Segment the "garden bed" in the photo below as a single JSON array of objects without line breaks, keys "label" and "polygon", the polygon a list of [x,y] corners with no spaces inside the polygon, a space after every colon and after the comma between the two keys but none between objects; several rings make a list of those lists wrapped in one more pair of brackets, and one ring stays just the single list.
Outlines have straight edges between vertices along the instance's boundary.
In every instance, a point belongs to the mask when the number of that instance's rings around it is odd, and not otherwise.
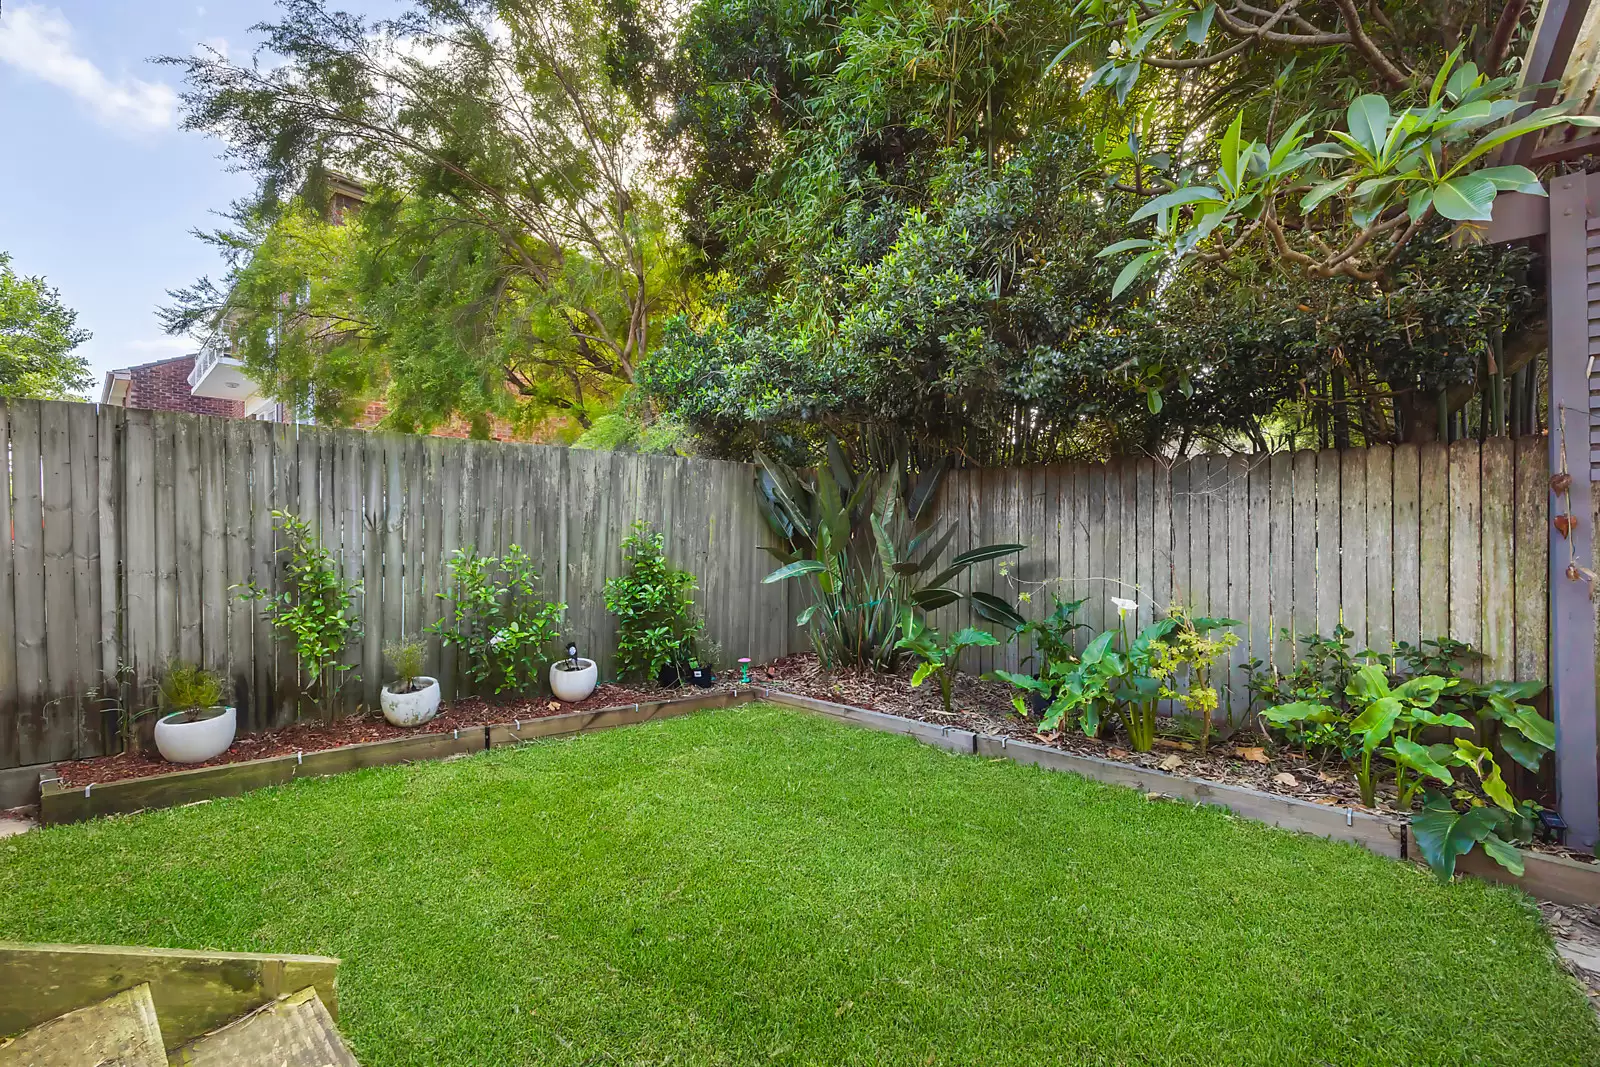
[{"label": "garden bed", "polygon": [[224,754],[203,763],[179,766],[160,758],[156,753],[124,753],[57,764],[55,774],[63,786],[75,787],[169,774],[179,771],[222,766],[426,734],[451,733],[473,727],[479,728],[520,720],[525,721],[585,711],[680,698],[701,692],[697,690],[646,688],[611,684],[600,686],[584,701],[566,704],[551,700],[499,701],[470,696],[450,703],[433,719],[421,726],[404,728],[391,725],[378,714],[342,718],[332,722],[302,721],[280,729],[239,736]]},{"label": "garden bed", "polygon": [[987,681],[972,675],[959,675],[954,686],[953,714],[944,711],[935,685],[912,689],[909,669],[897,674],[823,671],[812,653],[780,659],[765,671],[763,686],[985,734],[1042,744],[1081,755],[1283,795],[1316,804],[1370,810],[1362,806],[1358,789],[1343,765],[1326,765],[1291,752],[1276,752],[1253,732],[1240,730],[1224,741],[1214,738],[1207,753],[1201,754],[1192,741],[1160,738],[1151,753],[1133,752],[1122,742],[1092,739],[1069,731],[1038,732],[1036,723],[1019,719],[1010,700],[1017,690],[1004,683]]},{"label": "garden bed", "polygon": [[[39,817],[47,825],[76,822],[99,816],[170,807],[241,794],[303,777],[320,777],[366,767],[468,755],[490,747],[613,728],[708,708],[727,706],[749,700],[749,691],[730,686],[708,690],[684,689],[657,691],[671,697],[572,711],[574,705],[524,704],[491,705],[493,723],[474,722],[435,729],[394,730],[398,736],[316,749],[296,750],[270,757],[173,769],[173,765],[154,761],[164,772],[79,785],[48,776],[41,781]],[[611,686],[611,696],[651,695]]]}]

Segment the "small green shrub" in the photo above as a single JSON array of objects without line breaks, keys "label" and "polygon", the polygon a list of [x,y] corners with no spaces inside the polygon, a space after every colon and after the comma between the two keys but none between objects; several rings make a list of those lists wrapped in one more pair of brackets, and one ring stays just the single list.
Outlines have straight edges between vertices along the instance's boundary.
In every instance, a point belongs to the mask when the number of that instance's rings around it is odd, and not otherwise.
[{"label": "small green shrub", "polygon": [[384,645],[383,653],[395,676],[396,684],[391,691],[398,693],[409,693],[417,688],[415,681],[424,672],[425,644],[419,637],[397,639]]},{"label": "small green shrub", "polygon": [[952,713],[952,686],[962,652],[971,647],[996,646],[1002,643],[990,633],[970,627],[964,628],[948,639],[943,638],[938,631],[928,627],[924,621],[908,610],[900,622],[901,637],[897,643],[897,648],[911,653],[920,661],[910,681],[913,688],[919,687],[931,676],[937,681],[944,710]]},{"label": "small green shrub", "polygon": [[703,622],[695,612],[693,598],[697,580],[692,574],[672,567],[665,557],[663,536],[643,521],[634,523],[633,533],[622,543],[627,572],[609,580],[605,588],[606,608],[618,618],[618,676],[652,680],[665,665],[672,664],[682,670],[703,651]]},{"label": "small green shrub", "polygon": [[332,720],[335,700],[352,665],[338,662],[350,641],[361,634],[360,620],[351,612],[355,597],[361,590],[360,580],[344,581],[332,555],[319,542],[308,523],[289,512],[275,510],[271,513],[279,536],[286,542],[277,552],[288,557],[282,571],[281,590],[276,593],[252,581],[240,589],[239,598],[260,603],[279,639],[294,644],[301,673],[305,676],[304,694],[312,695],[325,720]]},{"label": "small green shrub", "polygon": [[220,674],[195,665],[172,660],[166,667],[158,687],[159,701],[165,713],[181,712],[180,721],[193,721],[203,717],[202,713],[221,704],[226,683]]},{"label": "small green shrub", "polygon": [[462,672],[479,688],[491,687],[495,694],[532,691],[542,685],[547,647],[557,639],[565,604],[547,602],[538,595],[539,574],[525,550],[513,544],[503,557],[478,555],[472,547],[455,550],[450,561],[451,591],[437,595],[451,603],[450,614],[426,629],[463,654]]}]

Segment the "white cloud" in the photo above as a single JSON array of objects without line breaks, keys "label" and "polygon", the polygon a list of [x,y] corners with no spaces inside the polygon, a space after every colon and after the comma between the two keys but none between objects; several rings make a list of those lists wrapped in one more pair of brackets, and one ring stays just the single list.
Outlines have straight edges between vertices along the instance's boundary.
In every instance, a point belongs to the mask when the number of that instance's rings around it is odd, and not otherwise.
[{"label": "white cloud", "polygon": [[112,79],[91,60],[75,51],[72,27],[59,11],[36,5],[12,6],[8,4],[0,18],[0,61],[69,93],[90,109],[101,122],[117,129],[143,131],[161,130],[173,125],[177,102],[176,92],[167,84],[130,77]]}]

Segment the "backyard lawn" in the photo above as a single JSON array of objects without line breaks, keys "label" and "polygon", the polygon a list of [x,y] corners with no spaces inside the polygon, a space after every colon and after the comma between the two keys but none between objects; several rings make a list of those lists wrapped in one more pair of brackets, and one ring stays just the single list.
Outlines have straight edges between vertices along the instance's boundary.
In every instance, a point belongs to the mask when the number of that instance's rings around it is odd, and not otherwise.
[{"label": "backyard lawn", "polygon": [[375,769],[196,806],[31,833],[0,843],[0,938],[332,954],[341,957],[341,1025],[364,1065],[415,1064],[1514,1064],[1525,1067],[1600,1063],[1600,1030],[1522,896],[1474,881],[1441,887],[1427,873],[1359,851],[1035,768],[958,756],[785,709],[756,705],[438,763]]}]

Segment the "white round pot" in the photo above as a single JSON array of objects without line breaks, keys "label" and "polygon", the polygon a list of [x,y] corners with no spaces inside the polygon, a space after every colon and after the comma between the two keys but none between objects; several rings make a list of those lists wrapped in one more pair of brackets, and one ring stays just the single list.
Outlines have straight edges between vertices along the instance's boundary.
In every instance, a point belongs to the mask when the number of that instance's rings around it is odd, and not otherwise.
[{"label": "white round pot", "polygon": [[236,728],[236,709],[232,707],[213,709],[217,714],[192,722],[174,721],[185,712],[173,712],[158,720],[154,729],[155,744],[162,757],[170,762],[183,763],[195,763],[207,761],[225,752],[234,740]]},{"label": "white round pot", "polygon": [[569,703],[575,703],[588,697],[596,688],[598,677],[597,664],[592,660],[578,657],[577,662],[581,667],[577,670],[562,669],[570,660],[562,660],[552,664],[549,673],[549,680],[553,694],[558,700]]},{"label": "white round pot", "polygon": [[382,687],[380,701],[383,713],[387,721],[396,726],[407,727],[420,725],[432,719],[439,709],[441,692],[437,679],[425,676],[417,676],[412,682],[422,684],[422,688],[406,693],[395,693],[386,685]]}]

